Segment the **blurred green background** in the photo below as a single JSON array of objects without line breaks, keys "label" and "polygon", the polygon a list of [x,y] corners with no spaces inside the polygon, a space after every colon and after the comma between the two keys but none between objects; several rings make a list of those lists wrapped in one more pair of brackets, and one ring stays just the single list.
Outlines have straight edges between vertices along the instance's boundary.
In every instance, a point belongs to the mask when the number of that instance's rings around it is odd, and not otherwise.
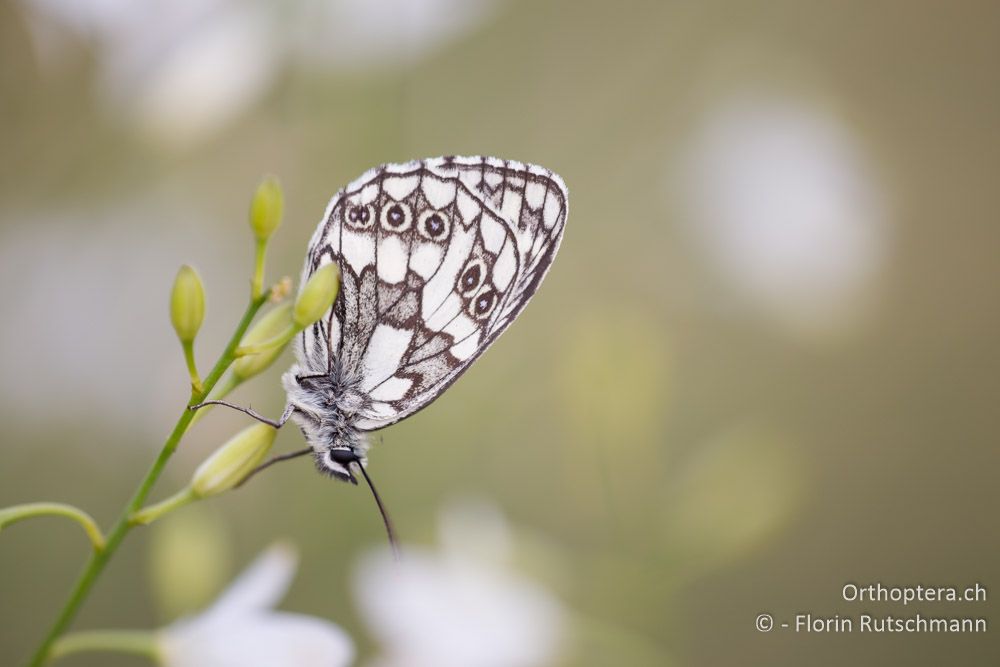
[{"label": "blurred green background", "polygon": [[[434,544],[438,510],[457,496],[495,502],[514,527],[520,571],[563,600],[573,631],[556,665],[998,664],[996,635],[761,634],[753,627],[756,614],[911,614],[995,617],[992,603],[858,606],[840,600],[843,584],[996,586],[1000,579],[996,435],[1000,285],[997,267],[1000,154],[1000,10],[989,2],[453,2],[126,3],[27,0],[0,4],[0,318],[0,506],[42,499],[75,503],[109,526],[151,460],[187,395],[183,360],[169,327],[166,298],[178,264],[197,265],[208,288],[209,317],[196,348],[203,368],[209,365],[243,310],[252,249],[244,211],[262,173],[279,174],[286,192],[286,216],[269,261],[270,276],[297,275],[307,242],[331,194],[371,165],[444,154],[489,154],[542,164],[563,175],[572,197],[564,245],[544,286],[513,328],[433,407],[383,433],[370,465],[405,542]],[[384,543],[382,528],[366,491],[321,478],[305,460],[272,469],[252,484],[128,537],[74,627],[156,627],[210,599],[255,553],[279,536],[299,545],[303,564],[285,606],[343,624],[366,655],[374,650],[351,595],[351,574],[361,554]],[[22,524],[0,534],[0,665],[23,660],[59,608],[88,550],[78,529],[51,518]],[[160,499],[185,482],[195,466],[247,419],[217,410],[191,433],[153,494]],[[234,396],[268,414],[280,414],[283,361]],[[89,655],[65,660],[72,665],[140,665],[136,659]],[[285,452],[302,446],[299,432],[285,428],[277,443]]]}]

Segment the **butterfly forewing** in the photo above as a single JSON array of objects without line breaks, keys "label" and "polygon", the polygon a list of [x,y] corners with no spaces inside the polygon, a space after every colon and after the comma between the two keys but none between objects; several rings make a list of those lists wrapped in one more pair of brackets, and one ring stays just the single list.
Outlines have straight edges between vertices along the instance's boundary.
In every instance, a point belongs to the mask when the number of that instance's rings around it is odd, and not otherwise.
[{"label": "butterfly forewing", "polygon": [[333,198],[311,242],[302,280],[325,263],[334,262],[341,268],[342,290],[329,314],[302,335],[297,352],[300,364],[311,373],[329,373],[335,363],[347,377],[356,379],[365,400],[358,410],[357,428],[370,431],[392,424],[426,406],[454,381],[514,319],[536,290],[559,246],[567,213],[567,195],[562,179],[542,167],[484,157],[449,157],[380,167],[366,173]]}]

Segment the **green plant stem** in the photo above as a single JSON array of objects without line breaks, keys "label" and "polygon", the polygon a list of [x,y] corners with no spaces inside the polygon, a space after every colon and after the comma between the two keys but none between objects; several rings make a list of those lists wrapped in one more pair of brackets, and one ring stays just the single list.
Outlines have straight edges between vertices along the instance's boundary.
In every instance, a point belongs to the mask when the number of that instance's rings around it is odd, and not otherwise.
[{"label": "green plant stem", "polygon": [[198,373],[194,356],[193,341],[190,341],[182,343],[185,360],[191,381],[192,392],[203,392],[204,388]]},{"label": "green plant stem", "polygon": [[262,297],[263,287],[263,281],[265,266],[265,262],[267,243],[267,239],[257,239],[255,246],[255,269],[252,280],[252,286],[251,291],[253,300]]},{"label": "green plant stem", "polygon": [[[228,372],[206,396],[206,400],[219,400],[225,397],[238,386],[242,381],[235,377],[232,372]],[[195,415],[188,428],[192,427],[202,419],[210,412],[214,405],[207,405],[196,411]]]},{"label": "green plant stem", "polygon": [[83,527],[95,550],[100,550],[104,548],[106,541],[98,526],[91,516],[82,510],[67,504],[47,502],[39,502],[19,505],[0,509],[0,529],[7,525],[26,519],[39,516],[52,515],[67,517],[76,521]]},{"label": "green plant stem", "polygon": [[181,414],[161,451],[109,533],[105,548],[93,554],[80,575],[67,601],[45,637],[36,650],[29,663],[30,667],[41,667],[46,661],[53,644],[66,630],[75,617],[98,577],[133,525],[130,520],[131,516],[142,507],[147,497],[179,443],[195,413],[187,407],[199,403],[212,389],[235,358],[235,350],[258,311],[267,299],[259,296],[252,299],[227,346],[205,381],[201,392],[193,392],[190,401]]},{"label": "green plant stem", "polygon": [[191,377],[191,391],[196,393],[204,391],[204,387],[201,382],[201,378],[198,375],[198,366],[194,360],[194,341],[189,341],[180,345],[184,348],[184,363],[186,363],[188,368],[188,373]]},{"label": "green plant stem", "polygon": [[52,659],[58,659],[74,653],[93,651],[106,651],[141,655],[155,660],[159,657],[154,633],[150,631],[120,630],[101,630],[72,633],[60,638],[53,646],[50,655]]},{"label": "green plant stem", "polygon": [[146,507],[133,514],[130,521],[135,525],[147,525],[167,514],[198,499],[192,488],[189,486],[182,489],[175,494],[160,502]]}]

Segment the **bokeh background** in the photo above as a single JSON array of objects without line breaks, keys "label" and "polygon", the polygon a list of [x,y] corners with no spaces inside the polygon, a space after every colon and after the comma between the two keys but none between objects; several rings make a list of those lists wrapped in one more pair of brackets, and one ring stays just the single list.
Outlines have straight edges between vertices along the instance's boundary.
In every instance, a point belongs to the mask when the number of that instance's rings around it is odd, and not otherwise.
[{"label": "bokeh background", "polygon": [[[764,610],[785,621],[799,612],[989,617],[996,603],[901,606],[845,604],[844,583],[1000,585],[996,424],[1000,287],[997,265],[1000,155],[1000,10],[989,2],[620,2],[457,0],[204,1],[10,0],[0,4],[0,381],[0,506],[40,499],[78,503],[108,526],[153,457],[187,395],[185,369],[167,317],[166,296],[179,263],[197,265],[208,288],[209,317],[196,348],[203,368],[210,364],[243,309],[252,250],[245,218],[250,194],[263,173],[277,173],[285,187],[287,215],[269,258],[270,276],[298,275],[305,246],[331,194],[371,165],[441,154],[490,154],[543,164],[564,176],[572,196],[565,242],[545,285],[512,329],[433,407],[383,433],[370,464],[406,544],[438,553],[438,523],[457,505],[506,520],[504,571],[547,597],[558,618],[531,665],[998,664],[996,628],[983,635],[760,634],[753,619]],[[79,617],[76,628],[158,627],[208,602],[257,552],[279,537],[298,545],[301,567],[284,608],[329,618],[349,631],[365,662],[385,651],[363,584],[384,534],[367,491],[321,478],[302,460],[275,468],[242,490],[187,509],[130,536]],[[0,534],[0,664],[22,660],[50,622],[88,552],[78,528],[50,519],[21,524]],[[196,464],[247,420],[217,409],[193,430],[153,494],[160,499],[185,483]],[[284,405],[278,379],[287,358],[235,395],[274,416]],[[139,659],[99,655],[66,659],[72,665],[142,665]],[[493,541],[472,529],[461,538],[489,553]],[[301,435],[285,428],[277,447],[301,448]]]}]

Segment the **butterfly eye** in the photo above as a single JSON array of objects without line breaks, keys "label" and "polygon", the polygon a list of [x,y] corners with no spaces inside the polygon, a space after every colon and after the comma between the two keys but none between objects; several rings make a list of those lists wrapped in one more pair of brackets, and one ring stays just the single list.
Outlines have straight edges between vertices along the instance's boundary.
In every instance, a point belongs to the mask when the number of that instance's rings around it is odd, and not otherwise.
[{"label": "butterfly eye", "polygon": [[423,237],[429,240],[436,241],[446,238],[450,230],[450,226],[448,218],[438,211],[431,210],[422,214],[418,226],[418,230]]},{"label": "butterfly eye", "polygon": [[412,215],[408,206],[404,203],[392,203],[381,210],[381,223],[384,229],[394,232],[402,232],[410,228],[412,220]]},{"label": "butterfly eye", "polygon": [[459,279],[458,290],[462,296],[468,296],[474,293],[481,285],[484,279],[486,271],[485,263],[480,259],[472,259],[463,271]]},{"label": "butterfly eye", "polygon": [[345,467],[351,463],[358,460],[358,456],[350,449],[329,449],[329,457],[332,462],[345,466]]},{"label": "butterfly eye", "polygon": [[470,309],[474,318],[478,319],[482,319],[486,317],[491,313],[495,306],[497,301],[497,293],[491,289],[486,289],[474,299]]},{"label": "butterfly eye", "polygon": [[345,218],[349,226],[361,229],[369,228],[374,223],[374,212],[371,205],[351,205],[347,207]]}]

